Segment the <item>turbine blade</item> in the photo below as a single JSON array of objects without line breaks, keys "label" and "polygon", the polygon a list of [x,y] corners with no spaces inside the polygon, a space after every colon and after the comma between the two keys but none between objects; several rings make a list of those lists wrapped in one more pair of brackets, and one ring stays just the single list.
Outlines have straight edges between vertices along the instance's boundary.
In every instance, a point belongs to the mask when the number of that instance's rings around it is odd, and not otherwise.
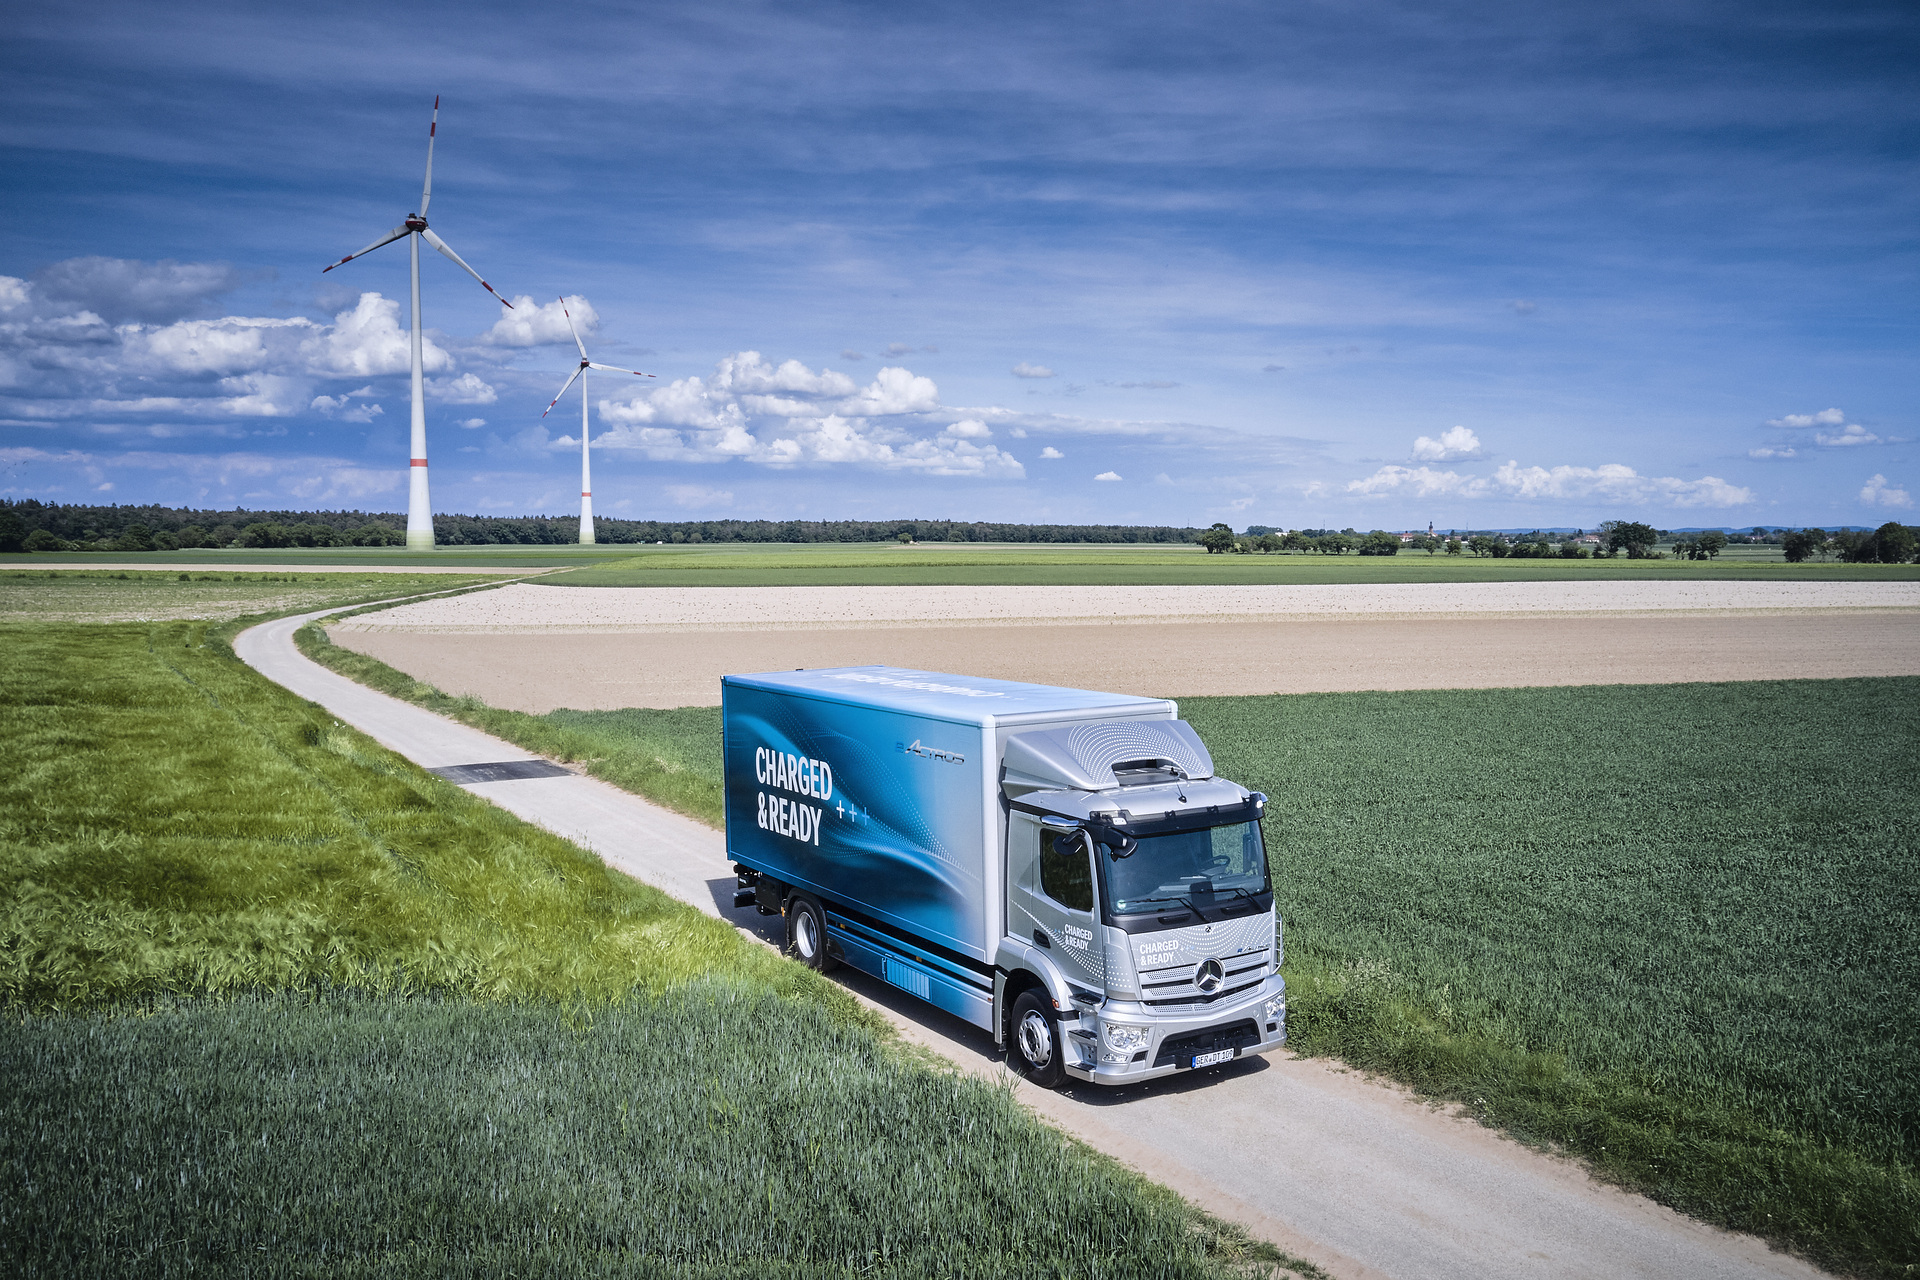
[{"label": "turbine blade", "polygon": [[583,360],[587,360],[587,354],[576,328],[571,320],[570,313],[566,306],[564,296],[560,300],[567,323]]},{"label": "turbine blade", "polygon": [[610,372],[626,373],[644,377],[654,377],[654,375],[589,361],[588,366],[594,369]]},{"label": "turbine blade", "polygon": [[585,367],[585,365],[576,368],[541,416],[543,420],[571,386],[575,380],[579,378]]},{"label": "turbine blade", "polygon": [[439,95],[436,95],[430,124],[429,145],[423,188],[419,211],[420,217],[425,218],[430,201],[434,142],[437,131],[437,115],[439,104]]},{"label": "turbine blade", "polygon": [[468,272],[476,281],[506,307],[512,310],[512,304],[498,294],[488,282],[482,277],[429,228],[422,230],[421,234],[433,248]]},{"label": "turbine blade", "polygon": [[323,268],[324,273],[373,251],[408,234],[408,227],[403,223],[381,238],[361,249]]}]

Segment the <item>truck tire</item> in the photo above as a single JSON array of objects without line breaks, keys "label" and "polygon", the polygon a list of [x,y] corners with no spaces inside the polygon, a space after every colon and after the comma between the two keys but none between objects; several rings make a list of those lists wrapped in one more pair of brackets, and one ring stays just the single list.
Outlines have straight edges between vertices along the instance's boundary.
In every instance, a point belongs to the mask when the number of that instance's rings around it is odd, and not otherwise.
[{"label": "truck tire", "polygon": [[1028,989],[1016,998],[1011,1012],[1007,1054],[1008,1063],[1016,1073],[1038,1087],[1050,1089],[1058,1087],[1064,1079],[1064,1047],[1057,1018],[1045,993],[1037,989]]},{"label": "truck tire", "polygon": [[818,901],[809,895],[796,893],[789,899],[786,912],[787,954],[813,970],[825,973],[836,966],[829,952],[825,913]]}]

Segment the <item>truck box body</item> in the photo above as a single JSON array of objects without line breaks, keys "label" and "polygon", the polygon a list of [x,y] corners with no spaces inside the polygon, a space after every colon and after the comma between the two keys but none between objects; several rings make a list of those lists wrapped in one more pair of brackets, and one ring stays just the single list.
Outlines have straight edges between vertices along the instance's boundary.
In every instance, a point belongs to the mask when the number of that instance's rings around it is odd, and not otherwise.
[{"label": "truck box body", "polygon": [[[1077,821],[1112,822],[1095,805],[1125,788],[1113,764],[1152,761],[1199,781],[1173,789],[1215,788],[1202,798],[1240,802],[1251,793],[1212,779],[1211,757],[1167,700],[877,666],[727,676],[722,680],[726,834],[729,856],[749,879],[818,898],[835,956],[1000,1036],[1005,983],[1025,976],[1016,954],[1024,947],[1055,990],[1106,990],[1109,967],[1137,986],[1135,951],[1127,933],[1052,917],[1028,856],[1025,885],[1008,885],[1010,819],[1032,855],[1040,813],[1063,812]],[[1260,936],[1277,964],[1272,925],[1221,917],[1193,956],[1230,951],[1223,939]],[[1143,964],[1192,966],[1189,945],[1168,934],[1141,944]],[[1127,796],[1160,797],[1163,790],[1126,789]]]},{"label": "truck box body", "polygon": [[[931,944],[921,963],[954,953],[946,964],[934,964],[924,985],[908,972],[876,974],[908,989],[956,982],[975,987],[960,971],[988,976],[1004,926],[998,745],[1010,731],[1095,720],[1172,717],[1175,706],[1167,701],[876,666],[728,676],[722,681],[728,851],[732,860],[870,917],[866,930],[897,931]],[[938,999],[930,990],[916,993],[985,1027],[985,1014],[970,1000]]]}]

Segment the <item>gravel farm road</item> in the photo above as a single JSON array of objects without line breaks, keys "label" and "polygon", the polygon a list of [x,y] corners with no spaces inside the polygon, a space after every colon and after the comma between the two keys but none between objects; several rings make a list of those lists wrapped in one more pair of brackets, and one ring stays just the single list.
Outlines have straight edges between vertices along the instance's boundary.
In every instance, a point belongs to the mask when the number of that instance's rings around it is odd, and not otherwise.
[{"label": "gravel farm road", "polygon": [[[1083,1085],[1054,1095],[1015,1083],[1019,1096],[1049,1122],[1338,1277],[1450,1278],[1652,1278],[1817,1277],[1822,1272],[1757,1240],[1704,1226],[1644,1199],[1595,1182],[1574,1163],[1532,1151],[1466,1119],[1323,1061],[1279,1055],[1112,1092]],[[568,775],[467,784],[467,789],[598,854],[611,865],[766,940],[768,919],[731,906],[732,877],[721,833],[589,777]],[[236,653],[261,673],[422,766],[429,768],[531,759],[527,751],[341,678],[300,655],[292,638],[309,614],[262,623],[237,637]],[[976,1074],[1010,1080],[989,1037],[859,974],[838,975],[857,995],[889,1013],[904,1036]]]}]

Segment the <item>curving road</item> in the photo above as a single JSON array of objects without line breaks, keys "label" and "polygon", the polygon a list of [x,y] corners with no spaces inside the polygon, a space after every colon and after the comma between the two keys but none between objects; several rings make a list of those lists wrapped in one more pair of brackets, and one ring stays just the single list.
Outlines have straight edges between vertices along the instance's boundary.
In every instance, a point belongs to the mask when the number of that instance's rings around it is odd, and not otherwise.
[{"label": "curving road", "polygon": [[[1709,1228],[1634,1195],[1595,1183],[1573,1164],[1528,1150],[1472,1122],[1320,1061],[1277,1056],[1248,1060],[1211,1075],[1179,1078],[1113,1091],[1084,1086],[1053,1095],[1017,1083],[1021,1099],[1060,1128],[1185,1194],[1191,1200],[1341,1277],[1450,1278],[1655,1278],[1814,1277],[1825,1274],[1756,1240]],[[547,769],[548,775],[463,783],[469,790],[594,852],[612,865],[765,939],[767,918],[730,908],[733,880],[721,833],[593,779]],[[295,630],[321,612],[270,621],[240,634],[234,649],[249,666],[425,768],[453,771],[458,765],[524,763],[496,774],[537,772],[541,763],[523,749],[358,685],[307,660],[292,643]],[[841,971],[845,985],[892,1016],[903,1035],[975,1073],[1008,1079],[987,1036],[859,974]]]}]

